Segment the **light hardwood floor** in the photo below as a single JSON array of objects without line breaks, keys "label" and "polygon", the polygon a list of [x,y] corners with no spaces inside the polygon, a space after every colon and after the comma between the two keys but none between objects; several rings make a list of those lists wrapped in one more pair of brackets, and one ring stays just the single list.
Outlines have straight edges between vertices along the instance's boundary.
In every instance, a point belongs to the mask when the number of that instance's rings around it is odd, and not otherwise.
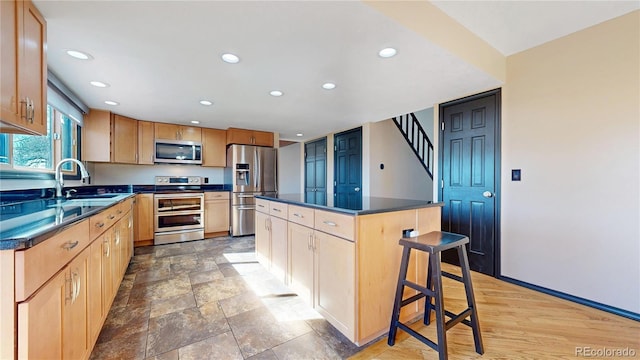
[{"label": "light hardwood floor", "polygon": [[[618,349],[628,349],[634,355],[626,358],[640,358],[640,322],[615,315],[561,299],[477,273],[471,273],[478,310],[485,352],[482,356],[475,353],[471,328],[459,323],[447,332],[449,359],[572,359],[581,358],[578,348],[585,348],[582,353],[596,351],[614,351]],[[383,338],[351,357],[352,360],[371,359],[438,359],[436,352],[399,329],[395,345],[391,347],[387,345],[387,337]],[[463,284],[444,278],[445,309],[459,312],[465,308]],[[435,322],[426,327],[419,321],[411,326],[430,339],[436,340]],[[443,270],[459,274],[459,268],[443,263]],[[625,358],[612,353],[594,357],[614,359]]]}]

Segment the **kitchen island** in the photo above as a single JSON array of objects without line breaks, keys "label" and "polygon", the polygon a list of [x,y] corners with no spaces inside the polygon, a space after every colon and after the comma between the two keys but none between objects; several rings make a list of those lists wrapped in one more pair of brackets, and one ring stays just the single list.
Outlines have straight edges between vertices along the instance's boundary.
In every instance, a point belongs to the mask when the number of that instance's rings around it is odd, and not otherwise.
[{"label": "kitchen island", "polygon": [[[275,197],[257,196],[256,207],[256,254],[258,261],[322,315],[351,341],[358,345],[363,345],[386,333],[389,326],[402,249],[398,244],[404,230],[413,229],[422,234],[440,229],[442,204],[410,199],[363,198],[361,207],[357,209],[348,209],[332,205],[321,205],[305,203],[303,194],[282,194]],[[428,255],[421,252],[412,254],[407,279],[425,284]],[[418,317],[424,312],[424,300],[402,308],[401,318],[404,322]],[[414,294],[407,291],[405,297]]]}]

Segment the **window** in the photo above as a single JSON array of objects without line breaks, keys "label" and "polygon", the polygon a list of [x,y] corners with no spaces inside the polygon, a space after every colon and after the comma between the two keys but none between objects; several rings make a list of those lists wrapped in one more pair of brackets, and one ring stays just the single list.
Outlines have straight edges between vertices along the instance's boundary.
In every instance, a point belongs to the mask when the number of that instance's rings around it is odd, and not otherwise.
[{"label": "window", "polygon": [[[7,164],[1,167],[22,171],[53,171],[56,163],[65,158],[79,158],[76,144],[78,143],[79,123],[66,114],[48,104],[47,109],[47,135],[40,136],[16,134],[0,134],[0,164]],[[63,172],[70,175],[77,173],[76,164],[69,162],[62,165]]]}]

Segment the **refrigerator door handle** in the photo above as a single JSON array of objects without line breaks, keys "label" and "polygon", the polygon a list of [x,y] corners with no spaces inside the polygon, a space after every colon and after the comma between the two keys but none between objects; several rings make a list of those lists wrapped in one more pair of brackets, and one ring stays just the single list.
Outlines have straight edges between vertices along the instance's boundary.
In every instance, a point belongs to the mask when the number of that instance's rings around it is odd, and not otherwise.
[{"label": "refrigerator door handle", "polygon": [[256,179],[255,183],[256,191],[261,192],[263,191],[262,187],[260,183],[261,182],[261,178],[263,175],[261,169],[261,153],[259,149],[255,147],[254,157],[255,155],[255,172],[256,174],[255,179]]}]

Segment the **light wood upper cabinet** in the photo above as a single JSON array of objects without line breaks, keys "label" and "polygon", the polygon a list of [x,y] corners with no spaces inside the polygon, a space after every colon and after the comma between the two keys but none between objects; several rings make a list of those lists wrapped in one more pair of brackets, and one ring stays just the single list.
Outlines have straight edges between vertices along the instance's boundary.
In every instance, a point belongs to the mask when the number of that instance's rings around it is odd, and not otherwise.
[{"label": "light wood upper cabinet", "polygon": [[85,115],[82,130],[82,158],[84,161],[99,162],[111,162],[111,145],[110,141],[111,127],[111,112],[102,110],[91,109],[89,113]]},{"label": "light wood upper cabinet", "polygon": [[46,53],[46,21],[32,2],[26,1],[0,1],[1,26],[0,77],[0,131],[7,132],[46,135],[47,131],[46,106],[47,102],[46,89],[47,76]]},{"label": "light wood upper cabinet", "polygon": [[227,145],[232,144],[238,144],[253,145],[273,147],[274,141],[274,136],[272,132],[268,132],[253,130],[234,128],[228,128],[227,131]]},{"label": "light wood upper cabinet", "polygon": [[180,140],[200,142],[202,141],[202,133],[201,128],[171,124],[163,123],[155,123],[155,139]]},{"label": "light wood upper cabinet", "polygon": [[111,140],[112,147],[111,152],[111,162],[118,163],[137,164],[138,152],[137,146],[138,144],[138,127],[137,120],[119,115],[113,115],[112,121]]},{"label": "light wood upper cabinet", "polygon": [[203,161],[202,166],[221,167],[226,167],[226,137],[227,135],[225,130],[203,128],[202,131],[203,157]]},{"label": "light wood upper cabinet", "polygon": [[111,113],[107,111],[92,109],[85,117],[82,129],[83,134],[82,161],[123,163],[130,164],[136,164],[138,157],[138,120]]},{"label": "light wood upper cabinet", "polygon": [[154,131],[154,123],[147,121],[138,121],[138,164],[154,164],[154,160],[155,146],[154,142],[155,138]]}]

